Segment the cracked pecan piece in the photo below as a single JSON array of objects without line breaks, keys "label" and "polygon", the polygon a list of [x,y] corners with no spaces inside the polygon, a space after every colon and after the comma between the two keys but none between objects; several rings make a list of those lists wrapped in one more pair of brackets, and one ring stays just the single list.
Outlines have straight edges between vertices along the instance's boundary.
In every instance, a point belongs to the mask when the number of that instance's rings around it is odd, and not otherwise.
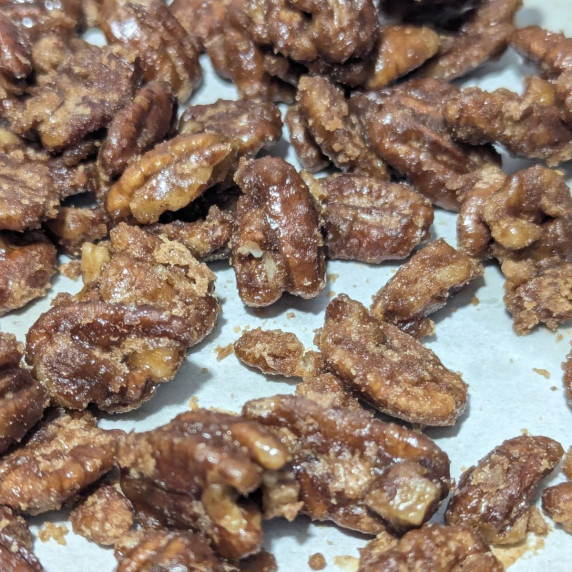
[{"label": "cracked pecan piece", "polygon": [[485,541],[492,544],[510,544],[519,542],[525,538],[530,514],[530,502],[540,480],[551,472],[559,462],[564,453],[560,444],[550,438],[533,436],[521,436],[505,441],[494,449],[474,466],[463,473],[448,506],[445,516],[447,524],[468,526],[480,534]]},{"label": "cracked pecan piece", "polygon": [[27,523],[23,518],[14,514],[10,508],[3,506],[0,509],[0,521],[2,525],[0,532],[0,565],[2,569],[11,572],[43,572],[44,569],[32,550],[33,541],[32,536]]},{"label": "cracked pecan piece", "polygon": [[0,459],[0,503],[31,515],[59,509],[63,503],[100,478],[114,466],[119,437],[124,433],[117,430],[108,431],[98,428],[95,418],[87,412],[75,413],[66,413],[56,410],[44,420],[25,443]]},{"label": "cracked pecan piece", "polygon": [[465,569],[474,572],[502,572],[504,568],[478,534],[467,528],[455,526],[446,526],[438,524],[427,524],[419,529],[410,531],[399,539],[392,537],[386,533],[382,533],[360,550],[360,560],[358,572],[375,572],[381,570],[389,572],[413,572],[419,570],[430,570],[434,572],[460,572]]},{"label": "cracked pecan piece", "polygon": [[305,175],[304,178],[320,209],[321,226],[326,254],[330,259],[343,259],[378,264],[386,260],[406,258],[414,248],[429,237],[429,229],[433,221],[433,210],[429,201],[406,184],[385,182],[375,178],[349,174],[341,174],[318,179]]},{"label": "cracked pecan piece", "polygon": [[181,103],[186,101],[200,82],[202,74],[195,43],[171,12],[168,6],[160,0],[104,0],[101,15],[101,27],[108,41],[120,44],[138,53],[145,81],[161,80],[169,84]]},{"label": "cracked pecan piece", "polygon": [[156,146],[127,167],[120,179],[110,188],[105,200],[105,206],[113,220],[120,221],[132,217],[141,224],[156,223],[163,212],[179,210],[189,204],[207,189],[226,179],[236,160],[236,150],[229,140],[213,134],[201,133],[197,134],[181,135]]},{"label": "cracked pecan piece", "polygon": [[391,324],[380,321],[370,315],[364,306],[344,295],[339,295],[331,301],[326,310],[325,325],[317,337],[317,343],[323,355],[327,367],[343,380],[350,389],[381,412],[406,421],[426,425],[453,425],[464,410],[467,402],[467,386],[460,376],[445,368],[436,355],[429,349],[424,347],[412,337]]},{"label": "cracked pecan piece", "polygon": [[24,234],[0,231],[0,315],[22,307],[32,300],[45,296],[51,286],[50,281],[57,271],[56,260],[56,251],[54,245],[46,239],[45,235],[40,231],[35,231]]},{"label": "cracked pecan piece", "polygon": [[267,306],[276,301],[285,291],[305,298],[316,297],[325,285],[325,264],[318,224],[318,215],[308,188],[293,166],[278,158],[268,157],[247,162],[241,162],[234,179],[245,194],[238,199],[235,227],[231,241],[232,259],[240,297],[247,306]]},{"label": "cracked pecan piece", "polygon": [[332,520],[340,526],[374,535],[388,527],[401,530],[419,526],[433,514],[440,502],[447,494],[449,486],[449,462],[447,456],[428,438],[402,427],[375,419],[365,412],[351,411],[347,409],[327,409],[308,399],[284,395],[248,401],[243,408],[244,416],[269,428],[287,447],[293,462],[271,479],[266,479],[263,493],[272,499],[273,516],[283,514],[291,520],[291,510],[301,510],[315,520]]},{"label": "cracked pecan piece", "polygon": [[437,239],[414,254],[409,261],[402,265],[390,279],[373,297],[370,313],[379,320],[393,324],[415,338],[420,338],[434,333],[434,322],[426,316],[437,311],[445,305],[450,296],[484,273],[481,263],[458,251],[446,243],[444,239]]},{"label": "cracked pecan piece", "polygon": [[550,517],[555,523],[560,524],[567,533],[572,534],[572,482],[565,482],[546,488],[542,493],[542,508]]},{"label": "cracked pecan piece", "polygon": [[259,488],[264,471],[281,469],[287,459],[287,452],[279,440],[259,424],[240,417],[206,410],[181,413],[168,424],[149,432],[129,435],[123,444],[119,457],[120,466],[124,469],[121,482],[122,489],[144,521],[152,524],[200,531],[210,539],[217,553],[227,558],[238,559],[259,551],[262,539],[261,518],[258,508],[249,500],[240,497]]}]

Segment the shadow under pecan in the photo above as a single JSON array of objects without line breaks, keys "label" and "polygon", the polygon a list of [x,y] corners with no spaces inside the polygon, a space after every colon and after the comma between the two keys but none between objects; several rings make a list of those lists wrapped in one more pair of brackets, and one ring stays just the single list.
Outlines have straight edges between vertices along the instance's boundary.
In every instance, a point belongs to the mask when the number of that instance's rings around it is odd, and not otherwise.
[{"label": "shadow under pecan", "polygon": [[367,413],[340,409],[327,409],[308,399],[284,395],[248,401],[242,410],[245,417],[269,428],[287,448],[293,460],[283,470],[265,477],[263,492],[268,516],[284,515],[291,521],[298,510],[317,520],[331,520],[343,527],[371,534],[378,533],[388,527],[398,532],[419,526],[433,514],[449,490],[449,461],[447,455],[428,438],[397,425],[374,419]]},{"label": "shadow under pecan", "polygon": [[14,514],[10,508],[3,506],[0,509],[0,521],[2,525],[0,532],[0,565],[2,569],[11,572],[42,572],[44,569],[32,550],[33,541],[32,536],[27,523],[23,518]]},{"label": "shadow under pecan", "polygon": [[531,499],[541,479],[549,474],[556,466],[562,457],[564,452],[560,444],[548,437],[521,436],[503,442],[475,465],[464,472],[450,501],[445,515],[447,523],[453,525],[465,525],[479,533],[484,540],[493,544],[511,544],[519,542],[525,538],[528,529]]},{"label": "shadow under pecan", "polygon": [[467,385],[459,375],[447,369],[430,349],[424,347],[412,337],[391,324],[378,320],[371,315],[363,305],[344,295],[339,295],[327,306],[325,324],[317,338],[317,343],[322,353],[327,367],[343,380],[349,388],[378,410],[391,416],[411,422],[426,425],[453,425],[464,411],[467,401]]},{"label": "shadow under pecan", "polygon": [[98,428],[95,418],[87,412],[75,413],[66,413],[57,409],[41,423],[26,442],[0,459],[0,503],[31,515],[59,509],[63,503],[96,481],[114,466],[119,438],[123,433],[117,430],[108,431]]}]

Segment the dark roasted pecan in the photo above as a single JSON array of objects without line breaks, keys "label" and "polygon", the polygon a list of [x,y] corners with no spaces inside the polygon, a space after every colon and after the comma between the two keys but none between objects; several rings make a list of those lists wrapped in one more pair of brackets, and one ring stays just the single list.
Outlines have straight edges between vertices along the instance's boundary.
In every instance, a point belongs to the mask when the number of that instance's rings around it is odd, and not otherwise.
[{"label": "dark roasted pecan", "polygon": [[429,22],[445,26],[452,26],[479,5],[482,0],[401,0],[397,1],[391,0],[381,0],[381,8],[389,14],[402,18],[408,21],[421,22]]},{"label": "dark roasted pecan", "polygon": [[[563,381],[564,388],[568,402],[572,407],[572,349],[571,349],[566,359],[562,364],[562,369],[564,370]],[[572,454],[569,455],[570,461],[570,475],[566,475],[572,480]]]},{"label": "dark roasted pecan", "polygon": [[166,81],[181,101],[186,101],[200,81],[202,73],[198,59],[198,50],[192,39],[171,12],[167,5],[160,0],[104,0],[101,17],[101,27],[109,42],[115,42],[135,51],[139,54],[144,79],[148,82],[154,80]]},{"label": "dark roasted pecan", "polygon": [[546,488],[542,493],[542,508],[552,519],[556,523],[561,525],[566,532],[572,534],[572,482],[566,482]]},{"label": "dark roasted pecan", "polygon": [[[325,409],[317,403],[301,397],[281,395],[273,397],[255,400],[246,403],[243,410],[245,416],[268,427],[280,438],[292,457],[290,477],[299,487],[299,498],[283,493],[289,489],[280,479],[265,479],[264,495],[272,495],[274,486],[284,495],[285,516],[292,508],[292,501],[302,501],[301,511],[318,520],[332,520],[341,526],[370,534],[379,532],[388,527],[401,530],[419,526],[431,516],[447,493],[449,486],[449,462],[447,456],[428,438],[399,426],[374,419],[367,413],[340,409]],[[273,504],[274,515],[280,514],[280,506],[275,496]],[[281,473],[283,477],[289,476],[287,470]]]},{"label": "dark roasted pecan", "polygon": [[113,545],[132,529],[133,523],[133,509],[128,499],[116,488],[110,485],[103,485],[98,488],[77,506],[73,510],[70,514],[70,519],[74,532],[101,545]]},{"label": "dark roasted pecan", "polygon": [[109,431],[98,428],[96,421],[92,415],[86,412],[69,414],[59,411],[43,421],[26,443],[0,459],[0,503],[29,514],[36,514],[60,508],[63,503],[97,480],[114,466],[119,437],[123,432],[115,430]]},{"label": "dark roasted pecan", "polygon": [[306,175],[304,178],[320,209],[322,231],[326,255],[333,259],[347,259],[376,264],[386,260],[406,258],[416,246],[429,237],[429,228],[433,221],[433,210],[429,201],[406,184],[385,182],[375,178],[357,175],[345,174],[316,179]]},{"label": "dark roasted pecan", "polygon": [[175,112],[175,98],[172,94],[169,85],[160,81],[152,81],[140,89],[135,95],[134,99],[116,114],[109,127],[107,137],[103,142],[98,157],[98,165],[108,177],[112,178],[122,174],[125,168],[143,153],[165,138],[171,126],[173,116]]},{"label": "dark roasted pecan", "polygon": [[417,338],[427,336],[434,332],[434,323],[428,316],[444,306],[450,296],[474,279],[483,275],[484,269],[479,262],[453,248],[441,239],[432,242],[412,256],[410,260],[399,268],[396,273],[374,296],[370,311],[376,319],[394,324],[405,332]]},{"label": "dark roasted pecan", "polygon": [[25,306],[29,301],[46,295],[47,291],[51,286],[50,281],[56,272],[56,251],[54,245],[48,241],[42,232],[35,231],[24,234],[1,231],[0,236],[0,316],[11,310]]},{"label": "dark roasted pecan", "polygon": [[317,340],[327,366],[362,398],[384,413],[414,423],[426,425],[453,425],[464,410],[467,402],[467,386],[459,375],[446,369],[435,354],[407,334],[391,324],[377,320],[369,314],[364,306],[344,295],[339,295],[327,307],[325,324]]},{"label": "dark roasted pecan", "polygon": [[504,568],[478,534],[467,528],[455,526],[447,526],[436,524],[427,524],[419,529],[410,531],[399,540],[383,533],[360,550],[360,561],[358,572],[413,572],[424,570],[435,572],[459,572],[463,570],[474,572],[502,572]]},{"label": "dark roasted pecan", "polygon": [[190,203],[208,188],[226,179],[229,171],[235,163],[236,151],[233,145],[229,140],[213,134],[200,133],[179,136],[158,145],[143,155],[126,169],[120,179],[112,186],[107,195],[105,205],[112,218],[118,221],[132,216],[137,222],[146,224],[157,222],[162,213],[181,209]]},{"label": "dark roasted pecan", "polygon": [[23,28],[14,23],[0,8],[0,73],[13,80],[18,80],[26,78],[32,71],[31,46]]},{"label": "dark roasted pecan", "polygon": [[35,38],[45,33],[57,31],[61,35],[68,34],[81,25],[81,9],[80,0],[62,0],[55,2],[48,0],[28,0],[22,1],[0,0],[0,11],[14,22],[26,29],[28,33]]},{"label": "dark roasted pecan", "polygon": [[488,542],[494,544],[511,544],[523,540],[526,535],[530,513],[530,503],[539,481],[553,470],[565,453],[559,443],[546,437],[521,436],[506,441],[492,451],[474,466],[464,472],[447,508],[446,519],[448,524],[469,526],[477,532]]},{"label": "dark roasted pecan", "polygon": [[27,523],[23,518],[14,514],[10,508],[3,506],[0,509],[0,520],[1,524],[0,535],[0,567],[7,572],[42,572],[44,569],[32,551],[32,536]]},{"label": "dark roasted pecan", "polygon": [[245,194],[238,201],[236,222],[231,243],[233,265],[240,297],[248,306],[267,306],[276,301],[285,291],[305,298],[316,297],[325,285],[325,264],[318,224],[318,216],[310,193],[305,183],[293,167],[280,158],[266,158],[241,163],[235,177],[237,183]]}]

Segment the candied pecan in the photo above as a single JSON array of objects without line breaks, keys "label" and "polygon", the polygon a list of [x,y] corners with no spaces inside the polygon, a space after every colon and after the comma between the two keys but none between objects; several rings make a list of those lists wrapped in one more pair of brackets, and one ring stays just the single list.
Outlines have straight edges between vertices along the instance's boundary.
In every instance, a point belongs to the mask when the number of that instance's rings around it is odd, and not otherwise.
[{"label": "candied pecan", "polygon": [[561,525],[566,532],[572,534],[572,482],[566,482],[546,488],[542,493],[542,508],[552,519],[556,523]]},{"label": "candied pecan", "polygon": [[14,515],[11,509],[2,505],[0,508],[0,565],[3,570],[10,572],[42,572],[44,569],[32,551],[32,537],[27,523],[22,517]]},{"label": "candied pecan", "polygon": [[236,181],[245,194],[239,198],[234,232],[231,240],[232,262],[236,276],[239,294],[244,303],[250,306],[267,306],[276,301],[284,291],[306,298],[316,297],[325,285],[325,264],[318,224],[318,216],[310,193],[303,180],[293,167],[280,158],[268,157],[247,162],[242,162],[235,176]]},{"label": "candied pecan", "polygon": [[49,400],[46,390],[32,378],[29,372],[19,366],[22,355],[22,351],[14,336],[0,332],[0,453],[4,453],[12,444],[20,440],[41,418]]},{"label": "candied pecan", "polygon": [[405,183],[391,183],[370,177],[348,174],[343,174],[317,179],[306,176],[304,177],[320,209],[322,231],[326,255],[333,259],[347,259],[376,264],[386,260],[405,258],[417,246],[429,237],[429,228],[433,221],[433,210],[428,200]]},{"label": "candied pecan", "polygon": [[570,447],[566,453],[563,460],[562,465],[562,470],[565,475],[568,479],[572,481],[572,447]]},{"label": "candied pecan", "polygon": [[245,330],[239,339],[234,342],[234,351],[239,360],[248,365],[256,368],[269,375],[281,375],[287,377],[305,377],[316,372],[318,358],[314,352],[305,352],[304,346],[294,334],[277,330],[264,330],[257,328],[253,330]]},{"label": "candied pecan", "polygon": [[[301,510],[316,520],[332,520],[341,526],[367,533],[378,533],[386,527],[405,529],[420,525],[431,516],[447,493],[449,486],[449,462],[447,456],[428,438],[402,427],[372,418],[369,414],[345,409],[327,409],[312,401],[301,397],[281,395],[247,402],[242,410],[245,417],[267,426],[280,438],[292,457],[292,477],[299,485],[299,499],[303,504]],[[287,509],[291,509],[291,496],[285,495]],[[272,494],[272,480],[264,483],[271,488],[263,494]],[[394,492],[393,499],[383,495],[384,490]],[[284,490],[284,484],[278,480],[278,485]],[[277,514],[280,506],[274,506]]]},{"label": "candied pecan", "polygon": [[236,147],[239,156],[254,157],[260,150],[269,148],[280,138],[282,131],[282,123],[279,109],[271,103],[262,101],[255,101],[242,99],[234,101],[220,99],[211,104],[188,106],[179,120],[179,134],[209,133],[230,139]]},{"label": "candied pecan", "polygon": [[487,147],[474,147],[455,141],[452,137],[443,117],[443,104],[458,92],[457,88],[445,81],[427,78],[409,81],[394,88],[374,93],[373,99],[359,94],[350,101],[350,107],[362,108],[369,138],[376,153],[399,173],[406,176],[416,188],[438,206],[453,211],[458,210],[460,201],[458,193],[467,183],[467,177],[483,167],[497,162],[496,155]]},{"label": "candied pecan", "polygon": [[169,210],[177,210],[187,205],[211,186],[224,180],[235,163],[236,151],[232,143],[228,140],[216,135],[205,133],[178,136],[156,146],[127,167],[120,179],[112,186],[107,194],[105,206],[113,219],[117,221],[133,216],[138,222],[146,224],[157,222],[161,214]]},{"label": "candied pecan", "polygon": [[433,352],[393,325],[378,320],[369,314],[364,306],[343,294],[333,299],[327,307],[325,324],[317,340],[327,366],[362,398],[384,413],[414,423],[426,425],[453,425],[465,409],[467,398],[467,386],[459,375],[447,370]]},{"label": "candied pecan", "polygon": [[[566,359],[562,364],[562,369],[564,370],[563,383],[568,402],[572,407],[572,349],[571,349]],[[572,480],[572,452],[569,456],[570,462],[570,476],[567,472],[567,476]]]},{"label": "candied pecan", "polygon": [[427,524],[417,530],[411,530],[400,539],[392,538],[388,539],[386,534],[382,533],[360,550],[360,561],[358,572],[376,572],[382,570],[389,572],[413,572],[419,570],[431,570],[431,572],[460,572],[464,570],[475,572],[502,572],[504,568],[478,534],[467,528],[458,526],[447,526],[436,524]]},{"label": "candied pecan", "polygon": [[106,212],[100,205],[90,208],[61,207],[56,218],[47,222],[45,226],[55,241],[62,249],[65,254],[72,257],[79,257],[83,243],[88,242],[93,242],[102,239],[107,235],[109,220]]},{"label": "candied pecan", "polygon": [[530,501],[540,480],[551,472],[562,458],[564,452],[560,444],[548,437],[520,436],[503,442],[475,465],[463,473],[447,509],[446,522],[452,525],[466,525],[478,532],[487,542],[495,544],[509,544],[519,542],[525,538],[530,512]]},{"label": "candied pecan", "polygon": [[200,81],[202,72],[198,58],[198,51],[192,39],[164,3],[160,0],[104,0],[101,17],[101,27],[109,42],[116,42],[136,51],[139,55],[144,79],[148,82],[154,80],[166,81],[182,102],[186,101]]},{"label": "candied pecan", "polygon": [[317,372],[313,375],[305,378],[296,386],[295,395],[299,397],[304,397],[318,403],[321,407],[328,408],[347,408],[351,410],[365,412],[359,401],[347,388],[341,379],[330,373]]},{"label": "candied pecan", "polygon": [[158,142],[162,141],[169,131],[175,111],[175,99],[168,84],[160,81],[151,81],[140,89],[135,95],[134,99],[116,114],[109,127],[107,137],[103,142],[98,155],[98,165],[109,178],[118,176],[141,154],[150,149]]},{"label": "candied pecan", "polygon": [[453,248],[442,238],[432,242],[413,255],[407,263],[403,264],[384,286],[374,295],[370,311],[377,320],[386,321],[395,325],[405,332],[417,338],[421,338],[434,332],[434,323],[427,316],[443,307],[451,295],[476,278],[483,275],[484,269],[479,262]]},{"label": "candied pecan", "polygon": [[101,48],[90,44],[85,43],[75,54],[68,55],[58,67],[47,74],[39,84],[31,89],[32,96],[25,101],[22,108],[15,118],[13,128],[16,132],[31,137],[38,134],[44,147],[50,151],[61,151],[80,141],[88,135],[107,125],[116,113],[133,95],[137,78],[137,73],[132,54],[117,46],[105,46]]},{"label": "candied pecan", "polygon": [[29,41],[25,34],[24,29],[13,22],[0,8],[0,72],[4,75],[14,80],[26,78],[32,71],[31,48]]},{"label": "candied pecan", "polygon": [[305,121],[302,116],[298,105],[293,105],[288,107],[285,117],[285,122],[288,127],[289,133],[289,140],[302,166],[311,173],[316,172],[326,168],[329,164],[329,160],[322,152],[320,148],[314,140]]},{"label": "candied pecan", "polygon": [[275,557],[263,549],[261,551],[240,561],[238,565],[240,572],[277,572],[278,569]]},{"label": "candied pecan", "polygon": [[69,414],[60,411],[45,419],[26,443],[0,459],[0,503],[30,514],[37,514],[50,510],[59,509],[64,502],[98,479],[113,467],[119,438],[122,432],[117,430],[108,431],[98,428],[95,418],[87,412]]},{"label": "candied pecan", "polygon": [[464,141],[474,144],[480,144],[496,142],[501,143],[512,155],[545,160],[550,167],[572,158],[572,128],[567,124],[559,107],[555,105],[543,105],[503,88],[488,92],[473,86],[462,91],[444,105],[444,117],[455,136]]},{"label": "candied pecan", "polygon": [[376,90],[384,87],[415,69],[438,52],[440,42],[439,35],[429,27],[405,25],[394,25],[382,28],[378,45],[375,50],[373,68],[366,81],[364,87],[369,90]]},{"label": "candied pecan", "polygon": [[0,0],[0,12],[7,16],[15,23],[26,29],[31,36],[36,37],[47,32],[52,32],[56,30],[60,33],[69,33],[81,24],[81,9],[80,0],[60,0],[56,2],[49,0],[27,0],[22,2],[11,0]]},{"label": "candied pecan", "polygon": [[296,98],[298,105],[299,112],[305,123],[309,132],[324,154],[339,168],[385,180],[389,178],[385,164],[371,149],[362,132],[361,127],[356,118],[351,112],[342,90],[334,85],[328,78],[321,76],[305,76],[300,79]]},{"label": "candied pecan", "polygon": [[36,231],[23,234],[1,231],[0,236],[0,316],[11,310],[25,306],[29,301],[46,295],[47,291],[51,286],[50,281],[56,272],[56,251],[54,245],[48,241],[42,232]]},{"label": "candied pecan", "polygon": [[180,414],[168,424],[149,432],[129,435],[119,453],[119,463],[125,469],[121,483],[123,491],[133,503],[137,511],[148,515],[152,522],[177,528],[190,528],[200,531],[211,539],[217,552],[227,558],[240,558],[259,551],[262,535],[259,510],[252,502],[239,500],[239,494],[245,495],[260,486],[262,473],[266,470],[279,470],[287,460],[287,453],[280,441],[259,424],[240,417],[206,410],[197,410]]},{"label": "candied pecan", "polygon": [[112,485],[104,485],[98,488],[77,506],[73,510],[70,514],[70,519],[74,532],[101,545],[114,545],[123,536],[129,532],[133,525],[133,513],[131,504],[127,498]]}]

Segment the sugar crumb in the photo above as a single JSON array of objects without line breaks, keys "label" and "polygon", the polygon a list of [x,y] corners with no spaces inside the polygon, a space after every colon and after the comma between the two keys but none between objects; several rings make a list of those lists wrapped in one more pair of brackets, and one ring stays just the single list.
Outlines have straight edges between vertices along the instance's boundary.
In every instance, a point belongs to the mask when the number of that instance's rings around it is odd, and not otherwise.
[{"label": "sugar crumb", "polygon": [[472,297],[470,301],[472,305],[477,306],[480,302],[480,300],[475,296],[473,297]]},{"label": "sugar crumb", "polygon": [[51,522],[45,522],[43,526],[39,531],[38,536],[41,542],[46,543],[51,539],[55,540],[58,544],[63,545],[67,545],[65,537],[69,531],[65,524],[57,525]]},{"label": "sugar crumb", "polygon": [[551,391],[556,391],[559,389],[555,386],[552,386],[550,387]]},{"label": "sugar crumb", "polygon": [[66,263],[62,263],[58,268],[59,273],[68,278],[75,281],[78,280],[81,274],[81,265],[79,261],[73,261]]},{"label": "sugar crumb", "polygon": [[333,284],[339,278],[339,274],[334,273],[326,274],[329,281]]},{"label": "sugar crumb", "polygon": [[358,558],[347,555],[342,556],[335,556],[334,561],[335,565],[347,572],[357,572],[359,564]]},{"label": "sugar crumb", "polygon": [[204,367],[202,369],[201,367],[201,372],[204,373],[208,373],[209,369],[208,371],[208,368]]},{"label": "sugar crumb", "polygon": [[529,435],[529,430],[526,428],[522,428],[520,431],[522,435],[527,436]]},{"label": "sugar crumb", "polygon": [[226,346],[222,347],[223,346],[218,346],[214,349],[217,354],[217,361],[221,361],[233,353],[234,349],[233,344],[231,343]]},{"label": "sugar crumb", "polygon": [[539,368],[532,368],[533,371],[538,374],[542,376],[547,379],[550,379],[550,373],[548,370]]},{"label": "sugar crumb", "polygon": [[336,292],[332,291],[329,291],[327,294],[328,297],[331,298],[335,297],[337,295]]},{"label": "sugar crumb", "polygon": [[199,408],[199,404],[198,399],[196,396],[192,396],[189,401],[188,406],[191,411],[197,411]]},{"label": "sugar crumb", "polygon": [[295,317],[295,313],[293,312],[287,312],[286,317],[288,319],[293,319]]},{"label": "sugar crumb", "polygon": [[323,554],[319,553],[312,554],[309,558],[308,563],[309,567],[313,570],[323,570],[326,566],[326,561]]},{"label": "sugar crumb", "polygon": [[555,338],[557,342],[561,341],[563,338],[563,337],[562,333],[559,332],[557,333]]},{"label": "sugar crumb", "polygon": [[233,332],[239,334],[241,330],[241,326],[237,325],[235,325],[233,329]]}]

